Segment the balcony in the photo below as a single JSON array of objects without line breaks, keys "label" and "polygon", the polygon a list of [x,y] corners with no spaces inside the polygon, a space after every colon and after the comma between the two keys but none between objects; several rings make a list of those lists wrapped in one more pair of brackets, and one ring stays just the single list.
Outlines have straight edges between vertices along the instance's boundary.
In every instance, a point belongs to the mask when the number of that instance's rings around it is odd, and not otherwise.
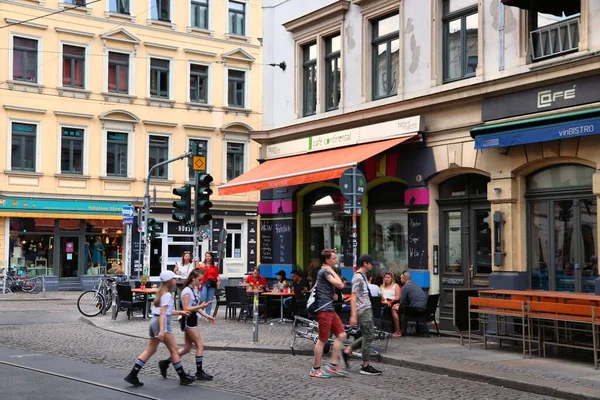
[{"label": "balcony", "polygon": [[530,51],[533,62],[554,57],[568,53],[577,51],[579,46],[579,34],[580,18],[576,17],[571,19],[566,20],[550,25],[545,26],[536,30],[530,32]]}]

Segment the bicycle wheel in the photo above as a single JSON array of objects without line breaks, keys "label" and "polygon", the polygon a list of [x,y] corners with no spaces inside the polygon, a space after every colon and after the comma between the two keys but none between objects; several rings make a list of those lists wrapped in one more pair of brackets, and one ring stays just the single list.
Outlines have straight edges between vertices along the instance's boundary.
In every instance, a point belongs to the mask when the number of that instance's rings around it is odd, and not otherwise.
[{"label": "bicycle wheel", "polygon": [[93,317],[101,313],[106,303],[104,296],[94,290],[88,290],[80,295],[77,304],[78,310],[85,316],[89,317]]},{"label": "bicycle wheel", "polygon": [[29,293],[33,293],[36,289],[37,283],[35,278],[27,278],[29,279],[25,279],[21,280],[21,289],[25,292]]},{"label": "bicycle wheel", "polygon": [[43,290],[43,280],[41,276],[36,276],[38,277],[33,278],[35,282],[35,287],[33,291],[31,293],[37,294]]}]

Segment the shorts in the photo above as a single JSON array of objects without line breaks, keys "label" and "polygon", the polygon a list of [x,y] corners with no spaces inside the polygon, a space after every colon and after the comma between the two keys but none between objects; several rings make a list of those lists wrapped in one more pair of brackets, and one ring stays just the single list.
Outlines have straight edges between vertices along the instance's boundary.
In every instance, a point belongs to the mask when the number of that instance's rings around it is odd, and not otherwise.
[{"label": "shorts", "polygon": [[191,316],[186,317],[182,317],[180,320],[180,327],[182,331],[186,331],[184,330],[187,329],[197,328],[198,324],[198,318],[196,313],[193,313],[189,315]]},{"label": "shorts", "polygon": [[345,332],[344,327],[338,315],[335,311],[322,311],[317,313],[318,326],[319,336],[319,340],[323,342],[327,342],[329,338],[329,334],[333,333],[336,337]]},{"label": "shorts", "polygon": [[[154,314],[150,322],[149,331],[149,336],[152,338],[157,338],[160,332],[160,316]],[[166,322],[164,331],[167,333],[173,333],[171,327],[171,315],[166,315],[165,318]]]}]

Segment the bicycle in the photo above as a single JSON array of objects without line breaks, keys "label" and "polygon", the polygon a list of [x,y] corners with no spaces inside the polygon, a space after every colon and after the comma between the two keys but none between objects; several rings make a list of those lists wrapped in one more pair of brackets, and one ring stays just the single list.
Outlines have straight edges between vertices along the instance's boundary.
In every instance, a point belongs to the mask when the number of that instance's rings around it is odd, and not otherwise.
[{"label": "bicycle", "polygon": [[94,317],[101,313],[105,313],[112,305],[113,301],[118,302],[118,299],[114,285],[119,281],[126,281],[128,276],[122,275],[118,275],[112,276],[104,275],[99,278],[99,285],[93,289],[83,292],[78,299],[77,305],[79,312],[88,317]]},{"label": "bicycle", "polygon": [[0,282],[0,290],[7,294],[12,293],[16,291],[21,290],[27,293],[31,293],[36,294],[40,292],[43,288],[43,281],[41,276],[32,277],[26,274],[22,278],[17,274],[14,268],[9,267],[6,273],[4,278],[4,282]]}]

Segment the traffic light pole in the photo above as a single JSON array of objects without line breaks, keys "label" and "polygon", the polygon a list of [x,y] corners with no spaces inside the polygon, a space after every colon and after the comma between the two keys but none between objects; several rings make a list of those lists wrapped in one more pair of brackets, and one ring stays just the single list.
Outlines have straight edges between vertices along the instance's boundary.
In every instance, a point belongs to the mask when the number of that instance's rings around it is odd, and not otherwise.
[{"label": "traffic light pole", "polygon": [[199,228],[198,223],[198,212],[197,201],[196,197],[198,192],[197,188],[198,184],[199,171],[195,171],[194,182],[194,204],[193,222],[194,220],[193,227],[193,261],[200,261],[200,256],[198,253],[198,232]]},{"label": "traffic light pole", "polygon": [[[144,200],[144,213],[143,228],[144,242],[145,244],[143,254],[143,264],[142,261],[142,249],[140,249],[139,256],[139,265],[143,266],[144,273],[146,273],[146,268],[149,267],[149,257],[150,245],[148,235],[148,226],[147,222],[149,218],[150,198],[150,182],[153,171],[158,168],[176,161],[193,156],[193,152],[189,151],[176,157],[156,164],[149,169],[146,180],[146,186]],[[138,271],[138,279],[140,275],[140,271]]]}]

